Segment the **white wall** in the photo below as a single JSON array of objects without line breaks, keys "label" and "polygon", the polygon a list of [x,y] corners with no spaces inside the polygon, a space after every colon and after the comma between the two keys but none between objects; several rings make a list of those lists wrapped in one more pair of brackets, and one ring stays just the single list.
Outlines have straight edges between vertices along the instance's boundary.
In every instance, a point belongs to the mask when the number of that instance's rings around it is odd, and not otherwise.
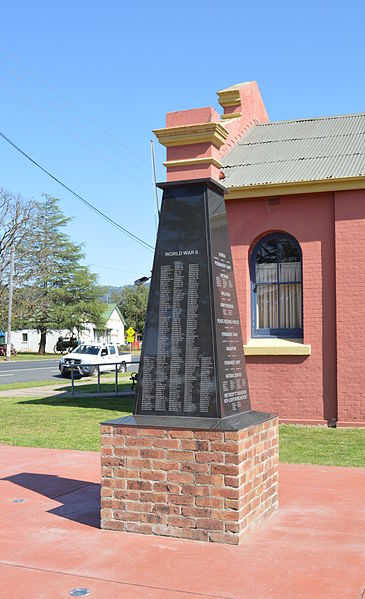
[{"label": "white wall", "polygon": [[118,344],[124,344],[125,338],[125,334],[124,325],[118,313],[116,308],[112,313],[109,319],[106,324],[106,328],[111,331],[111,342]]},{"label": "white wall", "polygon": [[[39,347],[40,338],[40,334],[37,330],[31,329],[21,329],[23,330],[13,331],[11,335],[11,341],[18,353],[19,352],[37,352]],[[57,340],[60,335],[64,336],[68,333],[65,331],[47,332],[46,343],[46,353],[52,353]],[[26,334],[28,339],[27,341],[23,341],[23,334]]]},{"label": "white wall", "polygon": [[[11,341],[17,352],[37,352],[39,347],[40,338],[40,334],[37,330],[31,329],[21,329],[23,330],[13,331],[11,335]],[[106,324],[106,329],[110,329],[110,341],[118,345],[124,343],[125,336],[124,325],[117,311],[118,310],[114,310]],[[97,340],[104,342],[108,341],[107,335],[101,335],[96,339],[94,324],[86,323],[84,329],[79,336],[75,330],[74,336],[84,342],[93,342]],[[70,332],[64,329],[59,331],[51,331],[47,333],[46,342],[46,353],[52,353],[59,336],[68,337]],[[27,341],[23,341],[23,334],[27,335]]]}]

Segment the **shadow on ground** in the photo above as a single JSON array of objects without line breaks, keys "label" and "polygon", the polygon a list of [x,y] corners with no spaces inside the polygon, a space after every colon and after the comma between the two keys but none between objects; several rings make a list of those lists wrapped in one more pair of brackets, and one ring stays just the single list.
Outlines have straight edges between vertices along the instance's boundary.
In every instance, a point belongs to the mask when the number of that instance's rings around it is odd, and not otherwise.
[{"label": "shadow on ground", "polygon": [[[97,384],[93,382],[87,383],[82,383],[78,384],[75,378],[75,392],[80,393],[97,393]],[[100,389],[102,393],[111,393],[115,392],[115,381],[111,382],[101,382]],[[128,381],[127,382],[123,381],[118,383],[118,392],[127,392],[134,393],[134,387],[132,390],[132,383]],[[68,393],[71,391],[71,383],[54,388],[57,391]]]},{"label": "shadow on ground", "polygon": [[58,395],[36,399],[23,400],[18,402],[19,405],[31,405],[35,406],[40,405],[46,405],[56,407],[67,407],[90,408],[94,408],[106,410],[115,410],[121,412],[132,412],[133,408],[133,396],[127,397],[122,397],[88,396],[85,393],[85,397],[75,396],[71,396],[67,393]]},{"label": "shadow on ground", "polygon": [[63,504],[48,511],[48,513],[89,526],[100,528],[100,484],[85,481],[66,478],[53,475],[25,472],[0,479],[11,482],[19,486],[37,493]]}]

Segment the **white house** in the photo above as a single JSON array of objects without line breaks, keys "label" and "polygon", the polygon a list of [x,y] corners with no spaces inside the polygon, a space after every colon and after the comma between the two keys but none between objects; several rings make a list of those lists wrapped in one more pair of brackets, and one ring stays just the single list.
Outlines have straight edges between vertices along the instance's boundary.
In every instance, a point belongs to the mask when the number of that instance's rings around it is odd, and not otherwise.
[{"label": "white house", "polygon": [[[106,326],[102,329],[97,329],[92,323],[85,323],[82,331],[79,335],[75,329],[73,332],[74,336],[84,342],[92,342],[96,341],[103,342],[111,342],[120,345],[125,343],[125,328],[126,324],[123,316],[117,304],[113,304],[107,304],[102,316]],[[11,337],[11,341],[17,352],[37,352],[39,347],[40,337],[40,333],[34,329],[20,329],[22,330],[13,331]],[[66,330],[60,330],[56,331],[50,331],[47,333],[46,348],[46,353],[52,353],[59,337],[61,336],[65,337],[70,335],[70,331]]]}]

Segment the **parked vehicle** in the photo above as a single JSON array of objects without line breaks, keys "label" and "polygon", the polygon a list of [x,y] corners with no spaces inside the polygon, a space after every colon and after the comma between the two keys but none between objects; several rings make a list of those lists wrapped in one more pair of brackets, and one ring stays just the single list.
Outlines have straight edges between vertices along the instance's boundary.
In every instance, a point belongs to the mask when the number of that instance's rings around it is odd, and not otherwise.
[{"label": "parked vehicle", "polygon": [[118,371],[124,373],[127,369],[127,364],[132,363],[132,353],[127,353],[119,354],[118,348],[115,344],[107,343],[82,343],[59,361],[59,369],[63,377],[67,378],[71,378],[71,365],[73,365],[74,376],[91,376],[96,373],[99,364],[100,372],[115,371],[116,365],[117,364]]},{"label": "parked vehicle", "polygon": [[57,343],[55,344],[54,349],[54,353],[60,353],[65,354],[71,350],[76,349],[80,342],[72,335],[70,336],[63,337],[63,336],[58,337]]}]

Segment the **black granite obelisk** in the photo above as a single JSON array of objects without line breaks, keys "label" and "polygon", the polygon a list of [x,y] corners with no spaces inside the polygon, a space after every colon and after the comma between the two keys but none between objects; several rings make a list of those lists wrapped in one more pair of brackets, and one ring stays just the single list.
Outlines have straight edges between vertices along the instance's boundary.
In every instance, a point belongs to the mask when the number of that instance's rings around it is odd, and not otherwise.
[{"label": "black granite obelisk", "polygon": [[251,411],[229,236],[227,224],[223,185],[209,179],[159,184],[163,191],[163,200],[153,268],[134,410],[135,418],[146,422],[148,417],[169,417],[170,423],[182,417],[190,423],[206,421],[206,427],[217,426],[212,422]]}]

